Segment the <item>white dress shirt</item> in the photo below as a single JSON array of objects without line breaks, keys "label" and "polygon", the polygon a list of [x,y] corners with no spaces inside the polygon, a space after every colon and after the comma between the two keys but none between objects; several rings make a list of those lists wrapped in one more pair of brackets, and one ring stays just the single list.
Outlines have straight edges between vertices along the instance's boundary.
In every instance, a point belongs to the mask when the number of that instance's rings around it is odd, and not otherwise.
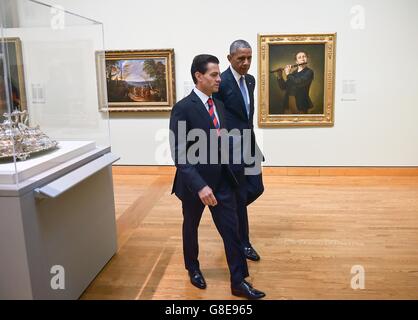
[{"label": "white dress shirt", "polygon": [[193,90],[197,95],[205,106],[209,114],[209,106],[207,102],[209,98],[212,98],[213,102],[215,115],[218,121],[220,127],[220,120],[217,111],[216,107],[215,102],[212,97],[207,96],[207,95],[195,87],[194,86]]}]

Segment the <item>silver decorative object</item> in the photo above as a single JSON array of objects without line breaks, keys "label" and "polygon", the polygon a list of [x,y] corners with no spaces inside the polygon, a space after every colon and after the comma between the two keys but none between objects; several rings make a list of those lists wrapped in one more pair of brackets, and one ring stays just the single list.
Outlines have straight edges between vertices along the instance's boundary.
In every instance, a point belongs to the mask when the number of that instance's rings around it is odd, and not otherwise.
[{"label": "silver decorative object", "polygon": [[39,125],[35,127],[28,127],[28,115],[26,111],[14,111],[11,113],[4,113],[5,120],[0,123],[0,159],[12,157],[15,157],[20,160],[26,160],[29,155],[34,153],[58,147],[58,142],[51,139],[40,130]]}]

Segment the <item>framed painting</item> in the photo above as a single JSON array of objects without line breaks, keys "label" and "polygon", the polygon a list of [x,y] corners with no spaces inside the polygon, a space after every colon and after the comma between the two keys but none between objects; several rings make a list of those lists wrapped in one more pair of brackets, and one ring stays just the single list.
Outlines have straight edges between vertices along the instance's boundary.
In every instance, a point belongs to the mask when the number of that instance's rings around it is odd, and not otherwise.
[{"label": "framed painting", "polygon": [[[134,112],[153,112],[170,111],[175,101],[175,80],[174,57],[174,49],[162,49],[158,50],[140,50],[104,51],[104,64],[103,63],[103,53],[99,52],[96,53],[96,62],[98,66],[97,70],[103,70],[98,72],[99,102],[100,110]],[[105,76],[105,87],[102,83]],[[106,94],[103,92],[106,86]]]},{"label": "framed painting", "polygon": [[[1,57],[0,62],[0,119],[2,118],[4,113],[7,112],[17,110],[21,111],[26,110],[27,106],[25,87],[23,62],[21,40],[18,38],[14,37],[12,38],[2,38],[4,45],[0,47],[0,53]],[[11,110],[8,107],[7,100],[9,103]],[[5,76],[5,71],[7,74],[7,79]],[[4,82],[6,78],[7,83]],[[6,64],[7,68],[4,68]]]},{"label": "framed painting", "polygon": [[334,120],[335,57],[336,34],[302,34],[280,35],[258,35],[259,105],[258,124],[262,127],[295,126],[333,126]]}]

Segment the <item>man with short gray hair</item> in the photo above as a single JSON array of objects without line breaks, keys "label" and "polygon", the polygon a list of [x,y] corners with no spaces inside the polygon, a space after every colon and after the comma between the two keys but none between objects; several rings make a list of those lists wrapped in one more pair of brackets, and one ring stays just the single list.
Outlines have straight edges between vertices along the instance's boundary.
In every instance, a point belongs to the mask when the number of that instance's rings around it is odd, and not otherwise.
[{"label": "man with short gray hair", "polygon": [[[243,250],[247,259],[254,261],[260,260],[260,256],[252,246],[249,237],[249,228],[247,206],[255,200],[263,193],[264,189],[262,178],[261,171],[256,174],[246,174],[249,167],[260,166],[263,158],[255,140],[253,120],[254,114],[254,100],[255,78],[247,72],[251,66],[252,54],[252,50],[250,44],[244,40],[234,40],[230,46],[230,51],[227,57],[230,63],[230,67],[222,73],[221,78],[222,79],[218,93],[214,96],[224,103],[228,130],[239,130],[240,146],[233,142],[230,151],[230,159],[231,167],[240,185],[236,192],[237,210],[239,225],[239,232]],[[245,139],[245,131],[250,132],[249,139]],[[240,157],[239,162],[234,159],[238,152]],[[248,160],[254,155],[256,159],[249,163]]]}]

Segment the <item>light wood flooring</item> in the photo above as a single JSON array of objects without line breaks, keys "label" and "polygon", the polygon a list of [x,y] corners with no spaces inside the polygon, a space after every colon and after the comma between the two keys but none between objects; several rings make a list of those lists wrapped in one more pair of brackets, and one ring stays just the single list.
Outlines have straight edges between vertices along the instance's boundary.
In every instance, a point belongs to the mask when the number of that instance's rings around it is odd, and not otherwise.
[{"label": "light wood flooring", "polygon": [[[264,168],[265,193],[249,209],[251,241],[263,259],[257,263],[249,261],[250,279],[255,287],[266,292],[266,299],[418,299],[418,172],[417,168],[384,170],[295,168]],[[208,285],[207,290],[199,290],[191,285],[183,263],[181,232],[182,217],[180,200],[170,194],[174,169],[169,167],[114,167],[114,181],[118,242],[118,251],[83,294],[82,299],[240,299],[230,295],[229,276],[222,242],[206,208],[199,230],[200,256],[201,268]],[[365,288],[354,290],[351,286],[352,277],[351,268],[358,265],[365,269]]]}]

